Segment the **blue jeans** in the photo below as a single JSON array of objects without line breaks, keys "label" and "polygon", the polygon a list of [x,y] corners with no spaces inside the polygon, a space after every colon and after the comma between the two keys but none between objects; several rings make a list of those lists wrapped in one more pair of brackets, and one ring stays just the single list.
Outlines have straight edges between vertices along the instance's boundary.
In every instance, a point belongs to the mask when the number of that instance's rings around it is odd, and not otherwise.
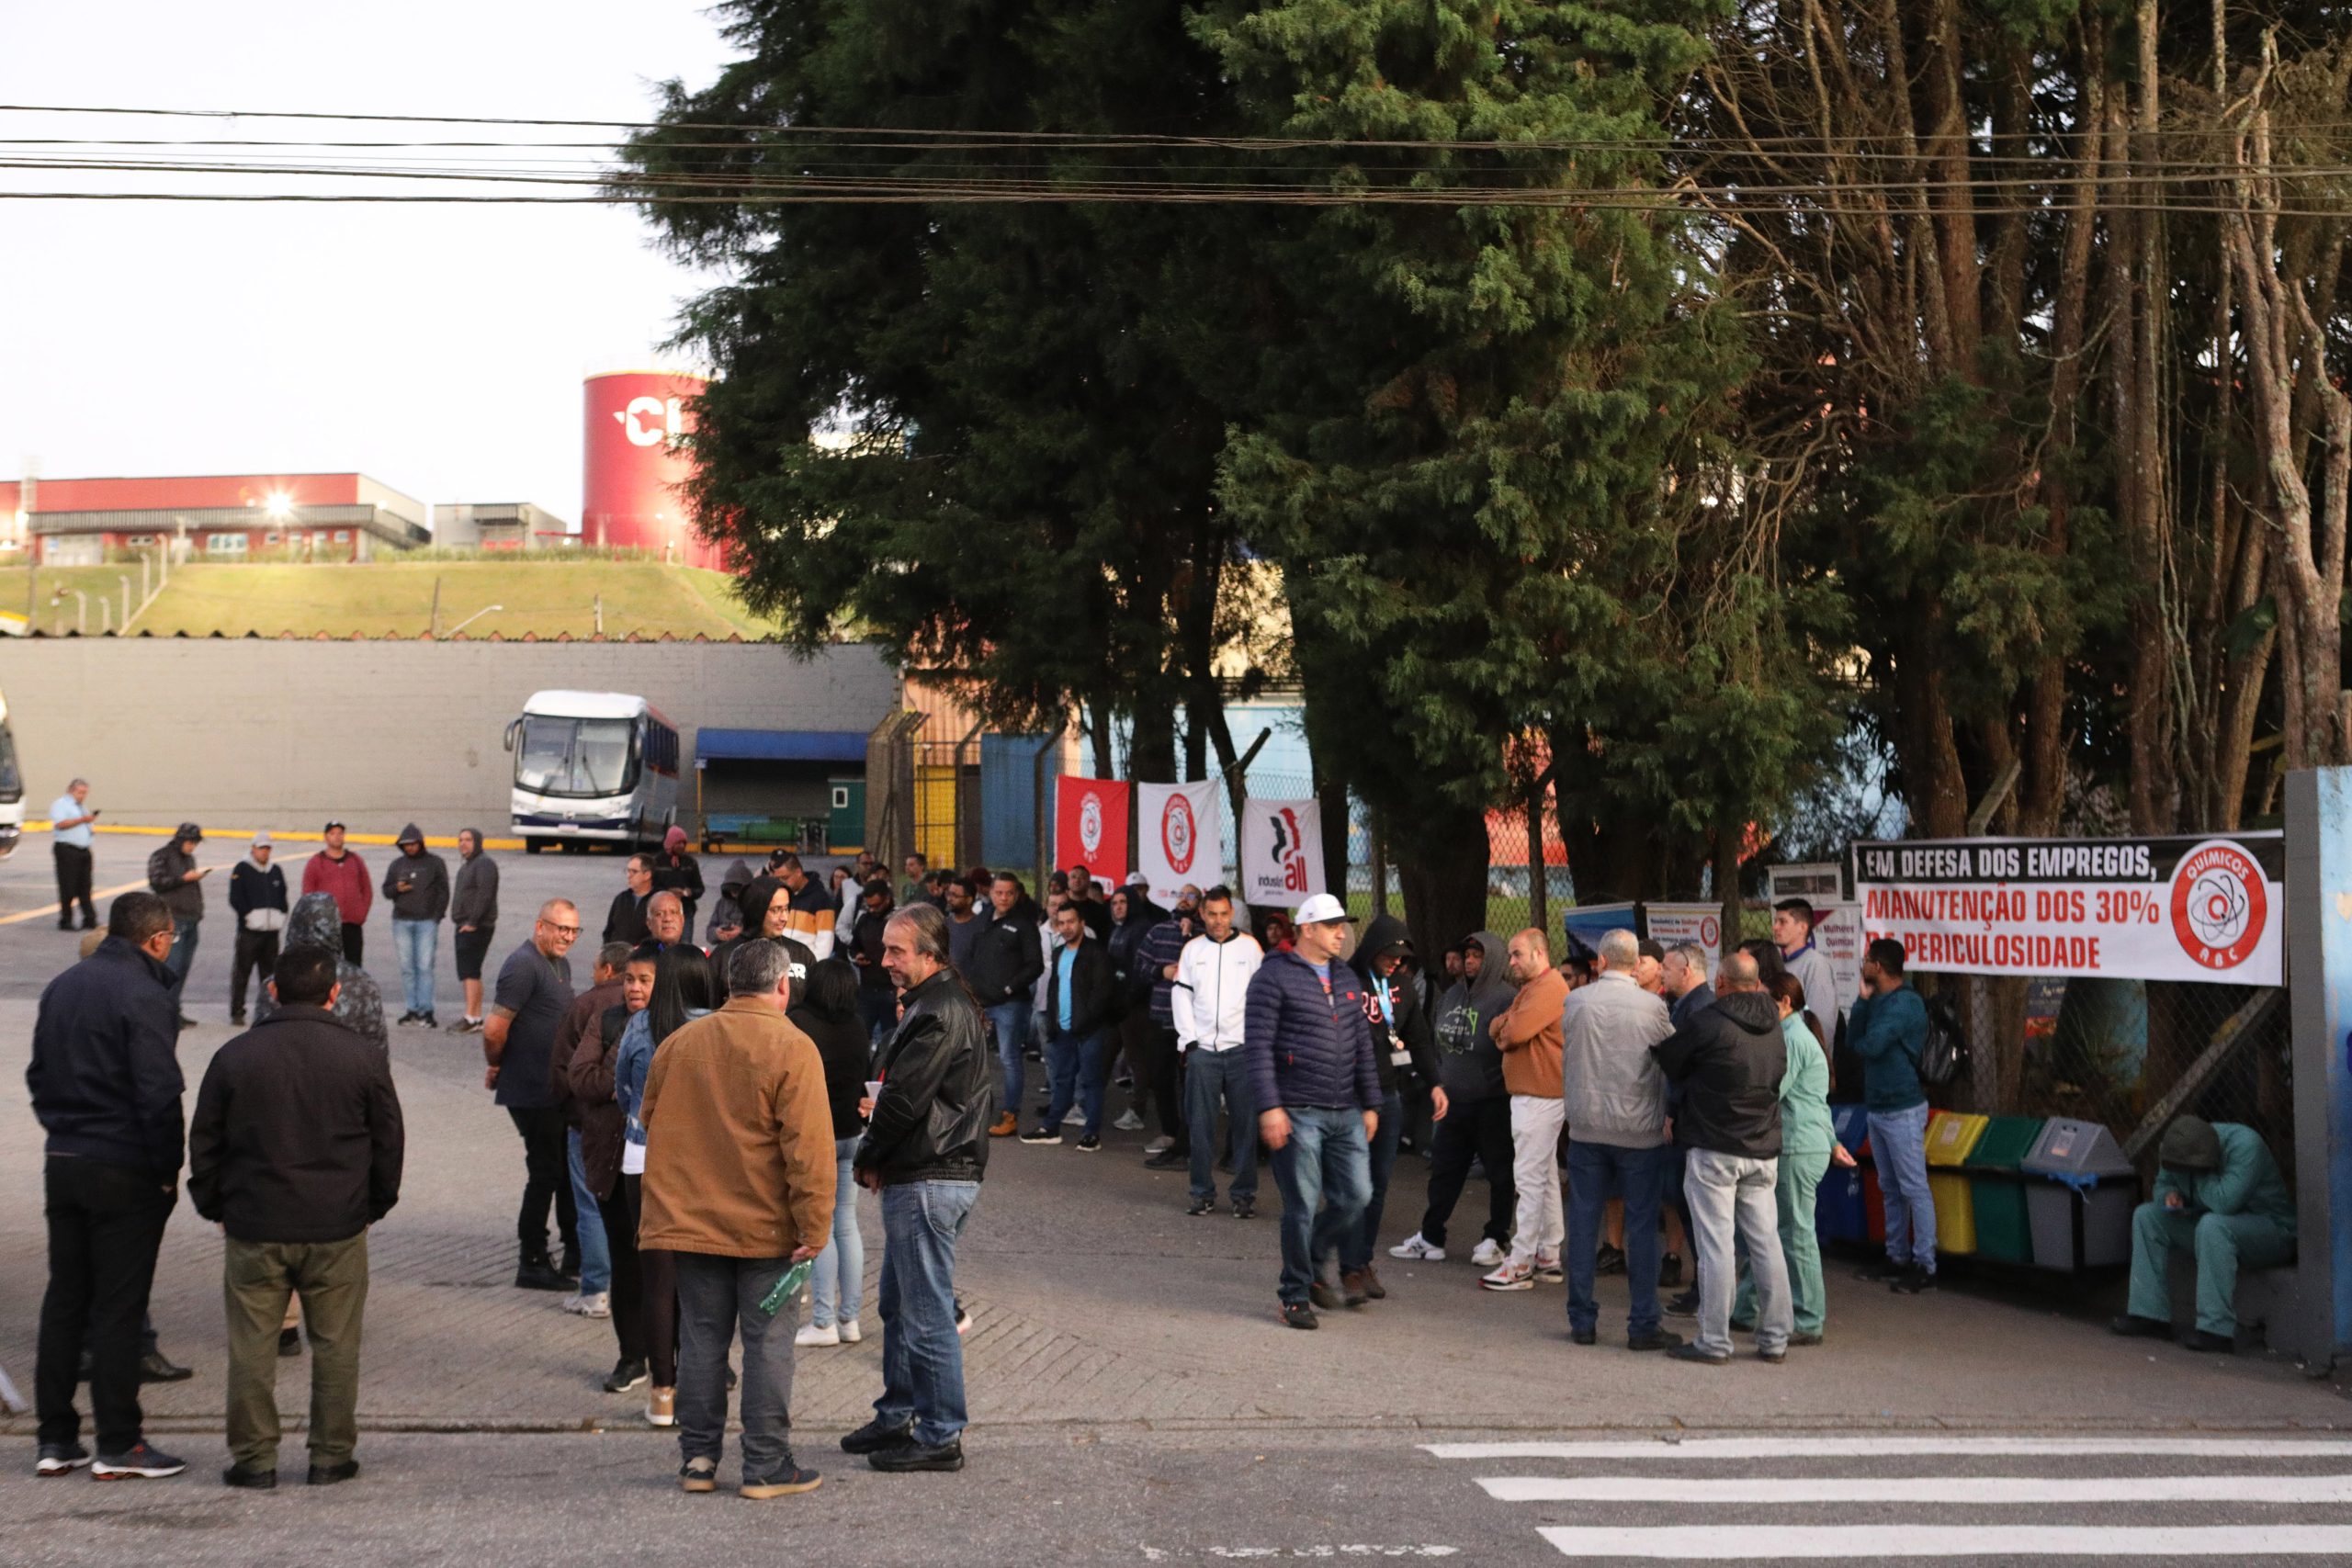
[{"label": "blue jeans", "polygon": [[1104,1095],[1104,1050],[1107,1032],[1099,1029],[1081,1038],[1057,1027],[1050,1032],[1046,1058],[1051,1083],[1051,1096],[1044,1125],[1057,1129],[1074,1102],[1083,1108],[1082,1134],[1100,1135]]},{"label": "blue jeans", "polygon": [[935,1447],[955,1439],[967,1423],[960,1339],[956,1329],[954,1268],[956,1246],[979,1193],[978,1181],[920,1180],[886,1186],[880,1195],[887,1251],[878,1283],[879,1310],[884,1334],[885,1390],[874,1405],[878,1419],[892,1427],[911,1423],[915,1441]]},{"label": "blue jeans", "polygon": [[1023,1051],[1031,1010],[1025,998],[998,1004],[986,1009],[987,1019],[995,1039],[1003,1074],[1003,1095],[999,1111],[1018,1115],[1023,1108],[1022,1093],[1025,1086],[1025,1066]]},{"label": "blue jeans", "polygon": [[174,919],[175,941],[164,961],[164,967],[182,984],[183,994],[180,1004],[184,1007],[185,984],[198,947],[200,927],[198,921],[177,918]]},{"label": "blue jeans", "polygon": [[1342,1242],[1339,1259],[1343,1271],[1359,1271],[1370,1266],[1378,1239],[1390,1178],[1398,1155],[1403,1120],[1401,1094],[1393,1089],[1385,1093],[1377,1127],[1368,1149],[1370,1193],[1360,1224]]},{"label": "blue jeans", "polygon": [[1183,1068],[1184,1120],[1189,1136],[1191,1196],[1195,1200],[1216,1200],[1215,1159],[1219,1101],[1225,1105],[1230,1122],[1228,1142],[1233,1173],[1230,1193],[1235,1201],[1254,1201],[1257,1193],[1259,1138],[1254,1095],[1239,1048],[1215,1054],[1197,1046],[1185,1051]]},{"label": "blue jeans", "polygon": [[1358,1226],[1371,1190],[1369,1156],[1361,1110],[1353,1108],[1285,1107],[1291,1125],[1290,1138],[1272,1156],[1273,1173],[1283,1201],[1280,1229],[1283,1265],[1277,1292],[1283,1303],[1306,1303],[1317,1264],[1335,1252],[1341,1239]]},{"label": "blue jeans", "polygon": [[612,1269],[610,1248],[598,1201],[587,1187],[582,1156],[582,1134],[576,1129],[567,1129],[567,1161],[577,1210],[577,1236],[581,1256],[580,1292],[583,1296],[610,1291]]},{"label": "blue jeans", "polygon": [[1635,1338],[1657,1331],[1661,1320],[1657,1287],[1659,1269],[1659,1213],[1668,1163],[1681,1153],[1670,1146],[1629,1148],[1571,1139],[1568,1149],[1567,1314],[1571,1329],[1578,1333],[1596,1330],[1598,1308],[1595,1297],[1596,1253],[1600,1239],[1603,1211],[1613,1176],[1623,1187],[1626,1266],[1630,1295],[1628,1334]]},{"label": "blue jeans", "polygon": [[1885,1213],[1885,1243],[1889,1259],[1897,1266],[1911,1264],[1932,1275],[1938,1263],[1936,1218],[1924,1156],[1924,1142],[1930,1111],[1925,1102],[1898,1111],[1869,1112],[1869,1142],[1880,1177]]},{"label": "blue jeans", "polygon": [[420,1014],[434,1011],[435,964],[438,921],[398,919],[391,920],[406,1010]]},{"label": "blue jeans", "polygon": [[857,1320],[862,1307],[862,1279],[865,1253],[856,1213],[857,1186],[851,1168],[859,1138],[836,1139],[838,1174],[837,1195],[831,1235],[813,1266],[811,1325],[821,1327]]}]

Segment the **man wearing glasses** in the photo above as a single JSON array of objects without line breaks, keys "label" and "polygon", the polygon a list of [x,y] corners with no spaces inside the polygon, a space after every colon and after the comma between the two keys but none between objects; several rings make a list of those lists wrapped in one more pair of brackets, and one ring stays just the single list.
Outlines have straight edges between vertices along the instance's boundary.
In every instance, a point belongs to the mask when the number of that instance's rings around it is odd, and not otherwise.
[{"label": "man wearing glasses", "polygon": [[[524,1290],[570,1291],[579,1271],[577,1216],[567,1162],[565,1123],[550,1081],[550,1062],[555,1034],[574,998],[567,953],[582,931],[577,907],[560,898],[540,906],[530,942],[517,948],[502,965],[481,1035],[486,1064],[485,1086],[492,1089],[524,1141],[526,1180],[517,1223],[520,1257],[515,1286]],[[564,1251],[560,1267],[549,1258],[546,1222],[552,1203]]]}]

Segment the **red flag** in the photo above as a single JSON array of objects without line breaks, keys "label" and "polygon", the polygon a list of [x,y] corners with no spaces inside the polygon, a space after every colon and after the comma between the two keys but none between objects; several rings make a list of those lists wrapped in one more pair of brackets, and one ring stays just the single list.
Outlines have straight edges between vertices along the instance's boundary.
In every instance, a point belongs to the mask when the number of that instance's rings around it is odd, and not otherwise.
[{"label": "red flag", "polygon": [[1132,786],[1128,783],[1064,776],[1057,777],[1056,851],[1056,867],[1064,871],[1083,863],[1093,877],[1114,887],[1123,884],[1129,871],[1128,840]]}]

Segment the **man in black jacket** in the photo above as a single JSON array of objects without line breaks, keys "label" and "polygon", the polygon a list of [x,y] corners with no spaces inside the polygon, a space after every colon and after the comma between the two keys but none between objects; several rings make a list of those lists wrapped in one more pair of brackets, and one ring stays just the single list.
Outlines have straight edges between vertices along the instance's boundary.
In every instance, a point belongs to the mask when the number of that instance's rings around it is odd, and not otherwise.
[{"label": "man in black jacket", "polygon": [[1114,990],[1114,969],[1104,944],[1092,940],[1080,910],[1074,903],[1066,903],[1055,913],[1052,923],[1057,942],[1046,999],[1048,1032],[1046,1060],[1052,1093],[1044,1122],[1021,1138],[1024,1144],[1059,1145],[1063,1119],[1075,1103],[1082,1108],[1083,1122],[1077,1148],[1089,1152],[1099,1149],[1104,1093],[1105,1051]]},{"label": "man in black jacket", "polygon": [[288,902],[283,869],[272,863],[274,845],[266,831],[254,834],[248,857],[232,869],[227,897],[237,922],[232,966],[231,1023],[242,1028],[246,1019],[245,998],[248,977],[258,970],[257,988],[266,987],[278,955],[281,933],[288,920]]},{"label": "man in black jacket", "polygon": [[[152,852],[146,864],[150,888],[170,908],[175,920],[175,941],[164,964],[183,993],[198,946],[204,909],[202,881],[211,868],[197,866],[194,856],[204,837],[198,823],[181,823],[172,840]],[[180,1028],[191,1027],[195,1021],[186,1013],[184,993],[176,1022]]]},{"label": "man in black jacket", "polygon": [[989,1132],[996,1137],[1014,1134],[1025,1080],[1024,1054],[1034,988],[1043,970],[1044,954],[1034,908],[1019,878],[1003,873],[990,883],[991,923],[971,944],[969,968],[964,976],[986,1017],[1003,1071],[1001,1114]]},{"label": "man in black jacket", "polygon": [[1351,962],[1363,987],[1365,1014],[1374,1038],[1375,1064],[1384,1098],[1377,1130],[1370,1142],[1371,1196],[1358,1227],[1340,1240],[1340,1261],[1343,1292],[1379,1300],[1386,1296],[1373,1264],[1391,1174],[1397,1157],[1403,1122],[1403,1091],[1414,1075],[1425,1085],[1435,1085],[1439,1071],[1432,1027],[1408,969],[1417,960],[1406,927],[1396,916],[1384,914],[1373,918]]},{"label": "man in black jacket", "polygon": [[50,1274],[40,1314],[36,1376],[39,1419],[37,1474],[62,1475],[93,1462],[81,1443],[74,1394],[85,1346],[98,1451],[94,1474],[108,1479],[164,1477],[179,1473],[185,1463],[145,1444],[138,1393],[141,1333],[163,1232],[175,1201],[183,1149],[182,1077],[175,1056],[177,1012],[176,982],[164,963],[175,937],[173,911],[160,896],[134,891],[115,899],[106,937],[93,954],[51,982],[40,997],[27,1080],[35,1113],[47,1134],[44,1176]]},{"label": "man in black jacket", "polygon": [[1732,1359],[1729,1321],[1736,1277],[1732,1249],[1735,1227],[1745,1247],[1759,1301],[1755,1340],[1759,1359],[1782,1362],[1792,1325],[1792,1304],[1778,1235],[1777,1180],[1781,1135],[1779,1094],[1787,1062],[1778,1010],[1763,988],[1755,957],[1736,952],[1722,964],[1715,1002],[1651,1049],[1667,1078],[1683,1089],[1676,1121],[1676,1141],[1688,1148],[1685,1191],[1691,1212],[1702,1294],[1696,1339],[1668,1349],[1671,1358],[1720,1366]]},{"label": "man in black jacket", "polygon": [[338,986],[335,952],[308,944],[291,947],[279,958],[271,988],[278,1009],[268,1020],[220,1047],[205,1072],[189,1131],[191,1199],[199,1214],[224,1226],[228,1350],[227,1434],[232,1462],[222,1477],[231,1487],[274,1487],[280,1427],[275,1388],[280,1327],[291,1293],[300,1292],[312,1354],[308,1482],[326,1485],[356,1477],[355,1444],[361,1321],[368,1291],[367,1230],[397,1202],[403,1156],[402,1121],[386,1055],[331,1015]]},{"label": "man in black jacket", "polygon": [[885,1387],[871,1422],[841,1440],[844,1452],[866,1454],[876,1471],[960,1471],[964,1461],[959,1434],[967,1423],[954,1280],[955,1247],[978,1196],[987,1157],[990,1102],[986,1032],[982,1017],[948,963],[945,918],[933,906],[901,908],[886,928],[884,962],[903,999],[900,1018],[875,1068],[881,1086],[853,1166],[857,1182],[880,1195],[887,1246],[877,1294],[884,1330]]}]

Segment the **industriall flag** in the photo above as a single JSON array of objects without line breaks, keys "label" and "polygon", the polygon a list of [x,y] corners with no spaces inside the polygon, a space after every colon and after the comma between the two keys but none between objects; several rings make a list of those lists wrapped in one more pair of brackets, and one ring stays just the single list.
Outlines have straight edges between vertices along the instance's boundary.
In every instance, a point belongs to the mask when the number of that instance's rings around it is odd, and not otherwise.
[{"label": "industriall flag", "polygon": [[1125,882],[1128,870],[1128,826],[1132,786],[1126,782],[1061,776],[1057,781],[1056,865],[1064,871],[1083,864],[1094,878],[1115,886]]},{"label": "industriall flag", "polygon": [[1318,804],[1314,798],[1279,799],[1250,797],[1246,803],[1241,825],[1238,893],[1248,905],[1286,909],[1294,908],[1314,893],[1326,891]]},{"label": "industriall flag", "polygon": [[1139,784],[1138,863],[1148,881],[1150,897],[1163,907],[1170,907],[1187,884],[1204,890],[1223,880],[1223,852],[1216,782],[1204,781],[1187,784]]}]

